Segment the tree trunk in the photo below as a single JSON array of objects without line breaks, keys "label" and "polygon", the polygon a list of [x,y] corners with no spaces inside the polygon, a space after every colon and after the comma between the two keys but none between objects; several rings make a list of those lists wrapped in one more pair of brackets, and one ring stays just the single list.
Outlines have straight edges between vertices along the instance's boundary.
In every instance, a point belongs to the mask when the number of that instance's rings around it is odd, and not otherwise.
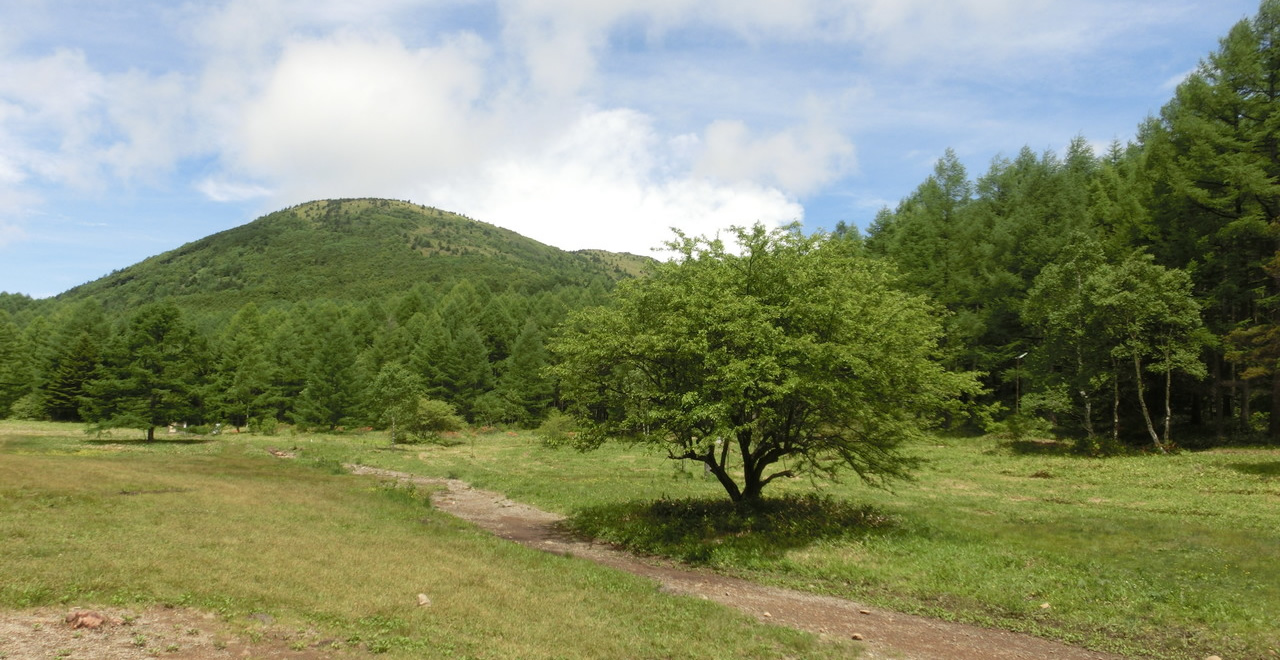
[{"label": "tree trunk", "polygon": [[1084,400],[1084,429],[1086,432],[1088,438],[1094,438],[1095,432],[1092,421],[1092,403],[1086,392],[1082,390],[1081,394]]},{"label": "tree trunk", "polygon": [[725,469],[716,463],[713,457],[709,460],[704,459],[704,463],[708,466],[708,470],[716,477],[733,502],[739,502],[743,501],[743,494],[734,480],[730,477]]},{"label": "tree trunk", "polygon": [[1212,356],[1212,388],[1211,413],[1214,418],[1214,430],[1216,443],[1221,443],[1225,441],[1225,407],[1227,401],[1223,394],[1222,375],[1222,357],[1214,350]]},{"label": "tree trunk", "polygon": [[1239,419],[1239,427],[1240,431],[1247,434],[1251,432],[1251,421],[1252,411],[1251,404],[1252,394],[1250,384],[1247,380],[1238,381],[1239,394],[1238,394],[1240,414]]},{"label": "tree trunk", "polygon": [[[702,458],[708,469],[718,480],[733,502],[741,502],[743,498],[743,493],[737,484],[726,471],[729,443],[722,440],[718,440]],[[716,457],[716,447],[720,448],[720,457]]]},{"label": "tree trunk", "polygon": [[146,442],[154,442],[154,426],[147,428],[146,435]]},{"label": "tree trunk", "polygon": [[1118,367],[1113,358],[1112,365],[1113,391],[1113,417],[1112,440],[1118,447],[1120,422],[1119,413],[1120,398],[1119,385],[1119,371]]},{"label": "tree trunk", "polygon": [[1167,453],[1155,428],[1151,418],[1149,410],[1145,402],[1144,387],[1142,376],[1142,367],[1140,358],[1136,353],[1133,357],[1137,389],[1137,393],[1141,411],[1148,431],[1157,449],[1162,453]]},{"label": "tree trunk", "polygon": [[1280,443],[1280,364],[1272,368],[1271,401],[1271,406],[1269,418],[1269,424],[1268,435],[1270,444]]},{"label": "tree trunk", "polygon": [[1164,421],[1164,443],[1170,443],[1171,417],[1171,380],[1172,368],[1166,361],[1166,373],[1164,399],[1164,412],[1165,416]]},{"label": "tree trunk", "polygon": [[744,484],[741,493],[741,501],[752,502],[759,500],[763,485],[761,478],[764,466],[760,465],[759,457],[751,451],[751,443],[752,439],[750,431],[744,431],[738,435],[739,448],[742,455]]}]

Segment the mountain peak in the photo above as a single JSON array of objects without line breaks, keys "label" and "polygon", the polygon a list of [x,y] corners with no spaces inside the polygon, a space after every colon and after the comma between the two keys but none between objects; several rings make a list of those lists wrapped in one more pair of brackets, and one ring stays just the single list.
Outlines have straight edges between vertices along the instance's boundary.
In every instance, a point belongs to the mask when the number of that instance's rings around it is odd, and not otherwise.
[{"label": "mountain peak", "polygon": [[648,258],[597,251],[567,252],[502,228],[442,210],[398,200],[362,198],[311,201],[271,213],[249,223],[197,240],[61,294],[60,299],[98,298],[107,307],[135,305],[162,298],[174,298],[179,304],[232,310],[247,302],[293,302],[312,299],[361,300],[424,284],[442,284],[465,279],[495,291],[512,288],[529,292],[565,285],[586,285],[597,279],[608,282],[637,274]]}]

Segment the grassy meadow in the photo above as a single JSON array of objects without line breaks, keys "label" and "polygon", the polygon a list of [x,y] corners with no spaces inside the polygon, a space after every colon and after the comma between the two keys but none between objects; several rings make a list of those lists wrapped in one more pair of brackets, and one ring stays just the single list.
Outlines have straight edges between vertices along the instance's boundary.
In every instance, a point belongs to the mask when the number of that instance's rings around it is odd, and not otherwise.
[{"label": "grassy meadow", "polygon": [[[658,593],[653,583],[582,561],[549,555],[499,540],[430,508],[426,493],[343,474],[327,453],[304,451],[298,460],[279,460],[264,452],[258,441],[348,448],[353,453],[379,453],[365,445],[373,438],[281,437],[244,442],[244,437],[220,436],[143,444],[130,433],[95,439],[73,425],[2,422],[0,430],[0,610],[55,605],[184,606],[218,613],[252,637],[254,614],[299,630],[298,649],[313,643],[394,657],[553,658],[704,658],[849,657],[852,647],[761,623],[709,602]],[[418,607],[419,592],[430,596],[431,607]]]},{"label": "grassy meadow", "polygon": [[[707,657],[844,656],[853,650],[774,627],[762,627],[712,604],[658,594],[651,583],[570,559],[549,556],[496,540],[429,508],[423,494],[339,473],[342,461],[455,478],[570,516],[575,529],[643,551],[679,557],[763,582],[851,598],[883,607],[1017,630],[1140,658],[1268,658],[1280,652],[1280,449],[1248,448],[1094,459],[1071,455],[1061,444],[942,437],[911,449],[926,460],[916,480],[887,493],[851,481],[832,485],[797,479],[770,485],[768,506],[750,513],[729,507],[720,486],[693,464],[682,465],[638,447],[610,446],[593,453],[543,447],[532,434],[505,432],[460,436],[453,445],[388,446],[385,434],[221,436],[158,444],[87,437],[74,425],[0,423],[0,562],[9,578],[0,587],[0,606],[11,608],[57,603],[172,603],[213,610],[236,622],[254,611],[332,631],[344,644],[397,654],[472,657]],[[293,462],[269,457],[268,447],[297,452]],[[417,592],[431,594],[433,607],[416,608]]]},{"label": "grassy meadow", "polygon": [[611,446],[589,454],[543,447],[531,434],[500,432],[460,438],[454,446],[421,445],[390,449],[379,436],[293,437],[254,440],[298,447],[303,454],[333,461],[355,461],[428,475],[458,477],[517,499],[571,515],[575,529],[647,552],[679,557],[764,582],[856,599],[894,609],[1022,631],[1134,657],[1171,658],[1266,658],[1280,655],[1280,449],[1236,448],[1162,456],[1141,454],[1100,459],[1075,456],[1059,443],[1002,441],[992,438],[938,438],[911,449],[926,461],[915,482],[898,485],[892,493],[869,488],[852,479],[832,486],[799,479],[771,485],[765,494],[777,500],[765,511],[744,515],[727,505],[723,490],[695,464],[682,465],[639,447]]}]

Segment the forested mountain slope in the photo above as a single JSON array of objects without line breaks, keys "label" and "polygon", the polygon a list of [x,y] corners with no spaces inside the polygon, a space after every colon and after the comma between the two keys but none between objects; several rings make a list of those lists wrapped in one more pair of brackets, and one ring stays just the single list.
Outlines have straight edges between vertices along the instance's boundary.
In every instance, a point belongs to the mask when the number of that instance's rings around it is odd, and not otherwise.
[{"label": "forested mountain slope", "polygon": [[0,295],[0,417],[87,421],[149,430],[173,420],[271,427],[278,421],[316,427],[386,424],[389,397],[411,406],[423,395],[447,403],[471,422],[533,424],[553,405],[554,386],[542,373],[548,359],[543,342],[570,310],[603,302],[616,281],[642,273],[650,258],[601,251],[565,252],[510,231],[443,211],[392,200],[357,199],[313,202],[286,209],[157,256],[47,300]]},{"label": "forested mountain slope", "polygon": [[107,309],[121,309],[167,298],[187,309],[234,310],[246,303],[287,303],[313,300],[356,301],[377,298],[424,284],[436,287],[463,280],[484,288],[528,293],[564,285],[586,285],[596,278],[612,281],[637,273],[647,258],[599,251],[567,252],[538,242],[511,231],[448,212],[394,200],[356,199],[310,202],[272,213],[245,225],[224,231],[156,256],[59,295],[59,301],[95,299]]}]

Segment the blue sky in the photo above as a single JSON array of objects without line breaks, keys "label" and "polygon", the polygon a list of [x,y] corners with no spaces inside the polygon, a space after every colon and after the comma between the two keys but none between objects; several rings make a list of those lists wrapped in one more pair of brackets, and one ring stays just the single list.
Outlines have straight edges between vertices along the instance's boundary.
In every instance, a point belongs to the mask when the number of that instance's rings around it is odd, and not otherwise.
[{"label": "blue sky", "polygon": [[953,148],[974,176],[1023,147],[1059,151],[1077,135],[1103,148],[1113,139],[1128,140],[1235,22],[1256,12],[1254,0],[362,0],[191,0],[11,0],[0,4],[0,290],[45,297],[276,209],[313,199],[374,196],[410,200],[466,214],[566,249],[593,248],[648,253],[676,228],[706,234],[731,224],[802,222],[827,229],[842,220],[865,228],[879,208],[896,203],[923,180],[946,148]]}]

